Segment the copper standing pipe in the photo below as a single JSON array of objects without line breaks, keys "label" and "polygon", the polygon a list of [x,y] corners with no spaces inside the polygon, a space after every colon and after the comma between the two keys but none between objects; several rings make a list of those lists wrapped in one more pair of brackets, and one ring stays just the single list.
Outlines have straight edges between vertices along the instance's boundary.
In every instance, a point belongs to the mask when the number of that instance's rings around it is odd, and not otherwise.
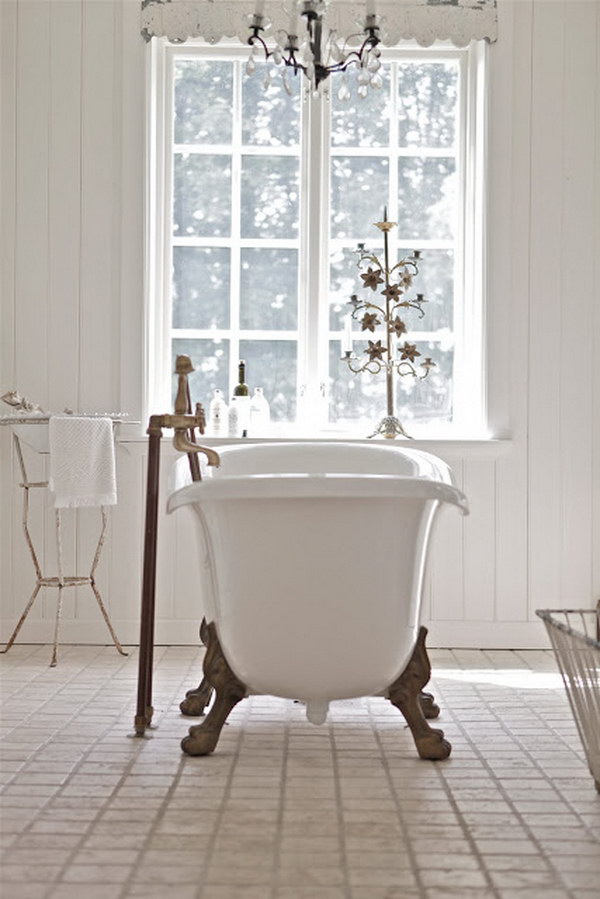
[{"label": "copper standing pipe", "polygon": [[157,421],[153,425],[153,415],[148,429],[149,443],[147,476],[146,509],[140,633],[140,647],[139,651],[137,707],[134,725],[136,736],[143,736],[146,728],[150,725],[153,713],[152,700],[152,682],[156,570],[160,449],[160,443],[162,436],[162,429]]},{"label": "copper standing pipe", "polygon": [[158,508],[160,465],[160,442],[164,428],[173,429],[175,433],[173,441],[175,448],[188,454],[192,479],[199,480],[201,476],[197,453],[207,455],[208,465],[220,465],[219,455],[213,450],[196,444],[194,431],[197,426],[203,434],[206,422],[201,404],[196,404],[196,415],[185,414],[191,407],[188,379],[188,374],[194,369],[188,356],[177,356],[176,373],[179,379],[174,415],[154,415],[150,417],[147,433],[149,438],[145,528],[138,675],[137,708],[134,722],[135,736],[143,736],[153,717],[152,694],[156,576],[156,559],[158,524]]}]

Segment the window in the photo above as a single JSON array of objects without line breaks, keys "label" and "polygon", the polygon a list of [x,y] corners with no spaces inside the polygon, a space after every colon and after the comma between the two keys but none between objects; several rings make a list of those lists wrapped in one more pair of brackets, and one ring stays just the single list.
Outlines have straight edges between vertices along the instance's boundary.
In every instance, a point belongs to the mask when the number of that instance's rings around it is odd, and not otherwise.
[{"label": "window", "polygon": [[[191,390],[207,407],[216,387],[230,395],[237,376],[238,359],[245,358],[249,386],[261,386],[270,403],[273,422],[281,434],[327,432],[363,436],[385,410],[385,375],[353,375],[340,359],[344,321],[352,293],[363,294],[355,252],[360,241],[379,255],[383,245],[373,223],[381,219],[384,205],[397,227],[391,233],[390,250],[394,261],[419,248],[423,261],[413,290],[426,295],[425,317],[407,312],[408,339],[437,363],[427,379],[396,378],[396,412],[413,436],[472,433],[481,429],[483,385],[481,324],[483,255],[482,223],[483,47],[384,50],[381,89],[358,99],[354,81],[333,75],[325,97],[313,98],[300,76],[271,77],[263,63],[252,76],[246,74],[247,47],[176,46],[156,41],[152,45],[154,86],[150,155],[152,177],[150,197],[150,330],[152,403],[168,403],[174,355],[187,352],[195,366]],[[354,322],[354,351],[360,356],[367,343],[359,322]]]}]

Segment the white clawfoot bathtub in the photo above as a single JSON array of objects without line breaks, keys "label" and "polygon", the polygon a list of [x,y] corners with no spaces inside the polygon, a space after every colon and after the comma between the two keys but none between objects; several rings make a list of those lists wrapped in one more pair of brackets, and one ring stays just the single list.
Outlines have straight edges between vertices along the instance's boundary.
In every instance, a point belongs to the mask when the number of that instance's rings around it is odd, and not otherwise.
[{"label": "white clawfoot bathtub", "polygon": [[227,667],[248,693],[266,693],[305,701],[309,721],[324,722],[329,701],[384,693],[403,674],[414,651],[420,626],[422,583],[433,518],[443,502],[453,504],[466,514],[467,500],[454,485],[448,465],[430,454],[397,446],[300,442],[281,444],[241,444],[220,448],[221,465],[201,481],[180,488],[169,497],[168,512],[190,505],[201,534],[200,546],[207,552],[211,586],[207,620],[213,624]]}]

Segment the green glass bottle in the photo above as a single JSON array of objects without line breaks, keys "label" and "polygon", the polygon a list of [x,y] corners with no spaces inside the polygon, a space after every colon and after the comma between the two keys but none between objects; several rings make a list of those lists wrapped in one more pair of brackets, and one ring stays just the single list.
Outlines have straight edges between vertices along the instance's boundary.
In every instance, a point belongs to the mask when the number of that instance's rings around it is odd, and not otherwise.
[{"label": "green glass bottle", "polygon": [[249,389],[245,381],[245,360],[239,360],[238,378],[238,382],[233,391],[233,395],[237,397],[249,397]]}]

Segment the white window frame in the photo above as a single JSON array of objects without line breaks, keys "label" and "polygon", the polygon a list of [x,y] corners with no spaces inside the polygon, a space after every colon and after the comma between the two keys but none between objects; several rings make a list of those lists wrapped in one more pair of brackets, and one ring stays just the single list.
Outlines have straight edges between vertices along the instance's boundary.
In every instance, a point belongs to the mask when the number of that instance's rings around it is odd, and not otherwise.
[{"label": "white window frame", "polygon": [[[455,246],[455,296],[453,415],[452,423],[411,427],[412,436],[435,439],[441,437],[480,439],[488,436],[487,425],[484,328],[485,266],[485,192],[487,61],[486,42],[474,42],[464,50],[446,44],[425,49],[407,45],[384,50],[384,59],[426,58],[429,62],[458,59],[460,75],[460,152],[457,158],[457,194],[462,200]],[[172,107],[171,74],[174,56],[182,53],[215,58],[234,55],[244,60],[249,52],[243,45],[224,43],[214,47],[192,41],[182,45],[155,38],[147,47],[146,172],[146,237],[145,402],[144,419],[155,410],[171,407],[171,355],[170,260],[172,155],[171,136]],[[329,99],[327,93],[315,103],[306,102],[308,91],[304,92],[301,158],[301,214],[299,269],[297,391],[297,424],[282,426],[280,436],[360,436],[365,424],[359,424],[348,434],[328,420],[327,394],[329,325],[328,318],[329,253],[325,240],[319,244],[318,230],[310,225],[321,212],[320,196],[328,196],[330,167],[320,164],[329,148]],[[291,332],[263,332],[267,335],[290,339]],[[237,355],[230,351],[230,370],[237,369]],[[426,258],[427,242],[418,241]],[[207,406],[210,397],[197,397]],[[373,409],[374,421],[381,410]],[[356,152],[371,153],[370,147]],[[313,260],[309,271],[305,260]]]}]

